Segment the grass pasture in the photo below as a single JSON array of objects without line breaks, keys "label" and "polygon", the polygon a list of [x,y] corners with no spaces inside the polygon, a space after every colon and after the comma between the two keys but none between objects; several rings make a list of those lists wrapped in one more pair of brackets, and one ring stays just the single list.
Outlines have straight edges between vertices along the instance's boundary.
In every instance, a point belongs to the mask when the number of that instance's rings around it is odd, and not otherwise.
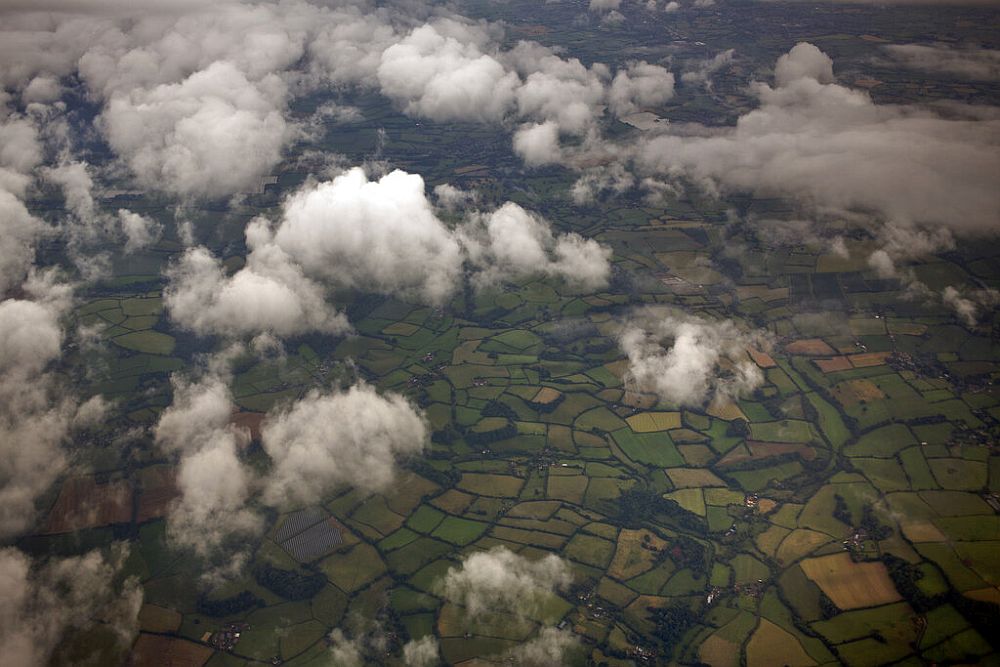
[{"label": "grass pasture", "polygon": [[497,497],[518,497],[525,480],[506,475],[464,472],[458,484],[458,488],[473,494]]},{"label": "grass pasture", "polygon": [[121,347],[132,351],[156,355],[168,356],[173,352],[176,342],[172,336],[153,330],[146,330],[142,331],[134,331],[113,337],[112,342]]},{"label": "grass pasture", "polygon": [[808,443],[814,440],[815,436],[812,427],[808,422],[797,420],[784,420],[775,422],[753,423],[750,426],[752,438],[759,441],[787,443]]},{"label": "grass pasture", "polygon": [[617,444],[630,459],[639,463],[659,467],[665,467],[678,466],[684,463],[683,459],[669,435],[663,432],[653,433],[636,433],[631,429],[627,428],[615,431],[611,434]]}]

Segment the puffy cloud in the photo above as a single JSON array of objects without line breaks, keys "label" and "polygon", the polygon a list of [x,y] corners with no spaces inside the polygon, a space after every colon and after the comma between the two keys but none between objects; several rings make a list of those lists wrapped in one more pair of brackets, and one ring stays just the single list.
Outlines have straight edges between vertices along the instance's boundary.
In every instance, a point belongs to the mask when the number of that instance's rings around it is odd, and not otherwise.
[{"label": "puffy cloud", "polygon": [[734,49],[728,49],[717,54],[711,58],[694,63],[693,66],[689,65],[688,69],[681,76],[682,82],[690,84],[702,84],[711,89],[711,78],[714,74],[732,63],[735,51]]},{"label": "puffy cloud", "polygon": [[548,627],[543,627],[535,638],[514,647],[505,654],[507,658],[520,667],[557,667],[566,664],[565,655],[572,648],[578,645],[578,641],[571,631]]},{"label": "puffy cloud", "polygon": [[602,17],[600,23],[602,26],[615,27],[625,22],[626,18],[622,13],[616,10],[612,10]]},{"label": "puffy cloud", "polygon": [[0,88],[0,296],[23,281],[34,260],[36,243],[46,229],[42,221],[32,215],[22,201],[31,181],[29,174],[42,161],[42,149],[37,129],[30,120],[8,112],[4,105],[5,97]]},{"label": "puffy cloud", "polygon": [[96,207],[92,193],[94,183],[87,164],[82,162],[65,162],[57,166],[45,170],[46,180],[60,187],[62,191],[66,208],[76,216],[82,224],[88,225],[95,219]]},{"label": "puffy cloud", "polygon": [[363,656],[364,646],[361,641],[354,639],[349,639],[341,629],[335,628],[329,636],[330,644],[329,660],[333,667],[361,667],[363,663]]},{"label": "puffy cloud", "polygon": [[[336,667],[357,667],[384,662],[386,654],[390,651],[390,639],[379,622],[364,630],[355,626],[352,636],[339,627],[335,629],[329,634],[330,651],[328,655],[329,662]],[[402,664],[408,667],[432,667],[440,664],[439,647],[437,639],[429,635],[417,640],[411,640],[402,646]],[[349,624],[356,626],[365,621],[354,617],[349,619]]]},{"label": "puffy cloud", "polygon": [[218,197],[250,189],[279,162],[289,131],[281,110],[284,100],[284,86],[275,76],[262,83],[253,83],[231,63],[217,62],[178,83],[162,84],[151,89],[138,89],[113,95],[99,121],[114,151],[124,159],[143,186],[185,196]]},{"label": "puffy cloud", "polygon": [[970,299],[962,297],[960,292],[955,287],[948,285],[942,292],[942,300],[945,305],[953,309],[958,317],[969,326],[974,326],[977,321],[977,305]]},{"label": "puffy cloud", "polygon": [[575,58],[567,59],[560,58],[547,49],[522,43],[505,56],[524,75],[524,83],[516,91],[518,116],[532,120],[557,123],[560,133],[582,135],[593,129],[596,119],[601,115],[607,94],[606,84],[609,74],[606,66],[596,64],[588,68]]},{"label": "puffy cloud", "polygon": [[[26,174],[40,164],[42,160],[42,147],[40,142],[37,128],[31,120],[14,114],[3,114],[7,116],[0,125],[0,168],[22,174]],[[0,105],[0,111],[4,111]]]},{"label": "puffy cloud", "polygon": [[760,83],[754,88],[762,106],[741,117],[733,129],[686,128],[686,134],[670,132],[648,141],[638,150],[638,164],[649,173],[683,177],[708,189],[746,191],[765,196],[783,196],[818,209],[867,212],[902,224],[945,225],[957,231],[970,233],[993,229],[1000,206],[1000,191],[995,186],[995,175],[1000,172],[1000,118],[972,107],[954,107],[947,118],[927,109],[874,104],[867,94],[833,83],[831,60],[813,45],[799,44],[777,62],[774,88]]},{"label": "puffy cloud", "polygon": [[[103,105],[98,125],[115,151],[132,170],[142,186],[188,197],[219,197],[250,189],[280,160],[282,149],[294,133],[284,117],[288,85],[305,80],[301,66],[307,43],[327,21],[335,21],[343,12],[296,0],[279,3],[187,2],[159,6],[163,11],[146,11],[129,2],[93,2],[80,4],[77,11],[45,16],[11,13],[0,53],[0,79],[13,89],[21,88],[21,100],[52,100],[61,79],[75,74],[85,84],[87,93]],[[356,7],[345,13],[358,15]]]},{"label": "puffy cloud", "polygon": [[[6,664],[16,667],[29,667],[48,663],[59,643],[68,631],[90,628],[99,622],[115,632],[120,649],[128,648],[138,629],[137,617],[142,601],[142,592],[134,579],[127,580],[120,591],[116,591],[113,582],[127,554],[127,548],[115,544],[109,561],[98,550],[79,557],[53,559],[40,566],[18,549],[9,547],[0,550],[0,647]],[[94,656],[75,656],[86,659]]]},{"label": "puffy cloud", "polygon": [[421,452],[427,439],[427,426],[423,418],[405,398],[397,394],[380,395],[369,385],[356,385],[347,390],[324,393],[313,391],[289,407],[268,414],[262,432],[262,443],[274,465],[267,478],[263,494],[264,501],[275,506],[284,506],[301,502],[315,502],[325,497],[338,487],[347,486],[369,491],[386,490],[395,478],[397,459]]},{"label": "puffy cloud", "polygon": [[453,211],[475,202],[478,194],[474,191],[466,191],[447,183],[435,186],[434,193],[439,206],[448,211]]},{"label": "puffy cloud", "polygon": [[117,213],[120,227],[122,232],[125,236],[126,242],[124,248],[126,254],[147,248],[158,241],[162,233],[162,225],[149,217],[141,215],[125,209],[119,209]]},{"label": "puffy cloud", "polygon": [[675,80],[673,74],[663,67],[642,61],[628,63],[625,69],[618,71],[612,82],[608,95],[608,99],[611,110],[619,117],[634,113],[642,108],[661,105],[673,97]]},{"label": "puffy cloud", "polygon": [[[930,227],[922,228],[912,225],[890,222],[880,227],[877,232],[877,241],[880,247],[871,253],[868,259],[868,264],[882,278],[898,277],[901,273],[897,266],[898,263],[922,258],[935,253],[953,249],[955,245],[954,237],[948,228],[940,227]],[[911,271],[902,271],[909,283],[915,283],[916,279]]]},{"label": "puffy cloud", "polygon": [[440,663],[438,640],[434,637],[429,635],[417,640],[412,640],[406,643],[403,647],[403,652],[404,664],[408,667],[432,667]]},{"label": "puffy cloud", "polygon": [[165,304],[172,319],[182,327],[201,335],[221,335],[230,337],[255,336],[268,333],[282,337],[311,332],[340,333],[349,329],[346,318],[327,303],[323,288],[306,277],[281,248],[273,244],[266,221],[258,219],[248,225],[246,236],[250,250],[246,265],[231,276],[227,276],[222,263],[203,247],[189,249],[166,271],[170,282],[164,292]]},{"label": "puffy cloud", "polygon": [[466,557],[459,568],[450,568],[443,580],[442,592],[451,601],[464,607],[468,616],[474,619],[495,614],[521,619],[536,615],[549,597],[569,585],[572,579],[568,563],[552,553],[538,560],[532,560],[511,551],[504,547],[497,547],[485,552],[475,552]]},{"label": "puffy cloud", "polygon": [[559,125],[553,121],[545,121],[547,122],[522,125],[515,133],[513,139],[513,150],[524,162],[528,167],[535,167],[559,163],[562,159],[562,150],[559,143]]},{"label": "puffy cloud", "polygon": [[[606,65],[585,66],[576,58],[563,58],[550,48],[524,41],[504,51],[501,27],[457,17],[425,19],[429,12],[352,2],[330,7],[297,0],[274,3],[188,3],[183,11],[141,12],[125,3],[92,1],[105,8],[55,14],[12,13],[0,52],[0,81],[19,93],[22,100],[55,101],[63,83],[82,80],[88,94],[102,105],[98,126],[120,159],[130,168],[142,186],[187,198],[218,198],[249,190],[280,161],[284,147],[308,128],[286,119],[288,98],[332,85],[374,87],[410,115],[444,120],[555,122],[559,134],[581,136],[594,132],[607,103],[621,110],[665,100],[673,89],[672,74],[653,65],[633,64],[618,74],[616,86]],[[621,17],[614,9],[605,18]]]},{"label": "puffy cloud", "polygon": [[464,40],[440,32],[437,26],[428,24],[415,29],[406,37],[383,52],[378,70],[378,79],[383,93],[401,104],[406,113],[442,121],[459,119],[500,120],[513,104],[515,88],[520,84],[519,77],[494,58],[480,50],[480,39],[469,40],[469,29],[462,30]]},{"label": "puffy cloud", "polygon": [[37,300],[9,299],[0,302],[0,477],[5,481],[0,488],[0,539],[17,535],[30,525],[35,516],[35,500],[46,491],[66,468],[67,462],[62,446],[76,419],[76,401],[67,396],[47,367],[60,356],[63,334],[58,321],[69,302],[57,294],[55,299],[43,297]]},{"label": "puffy cloud", "polygon": [[511,202],[490,213],[475,213],[455,231],[450,229],[439,219],[425,193],[423,178],[397,170],[373,182],[357,167],[331,181],[307,186],[286,200],[281,221],[274,234],[274,242],[311,276],[342,286],[396,294],[438,305],[448,298],[458,286],[464,262],[468,261],[476,272],[473,279],[480,285],[538,274],[558,277],[584,289],[596,289],[607,282],[610,251],[597,243],[574,234],[555,235],[545,221]]},{"label": "puffy cloud", "polygon": [[44,225],[40,220],[31,215],[18,196],[0,187],[0,295],[7,293],[10,289],[23,281],[35,258],[35,243],[44,231]]},{"label": "puffy cloud", "polygon": [[490,284],[505,279],[515,279],[536,274],[545,274],[560,277],[569,283],[586,291],[593,291],[607,284],[610,273],[610,250],[593,240],[572,233],[555,236],[545,221],[516,204],[509,202],[492,213],[477,215],[460,230],[470,261],[479,268],[479,273],[473,277],[480,284]]},{"label": "puffy cloud", "polygon": [[166,452],[180,457],[177,483],[181,494],[168,515],[168,537],[180,547],[189,549],[202,556],[208,556],[230,539],[255,533],[260,527],[260,517],[244,506],[251,494],[251,476],[238,458],[238,442],[246,435],[237,431],[230,422],[234,409],[225,376],[219,369],[213,369],[197,380],[190,381],[176,374],[172,377],[174,401],[162,414],[155,428],[155,442]]},{"label": "puffy cloud", "polygon": [[401,36],[387,14],[388,8],[375,8],[368,3],[330,8],[331,20],[318,21],[316,37],[307,46],[312,74],[320,80],[339,85],[361,83],[378,87],[378,72],[385,50],[400,40]]},{"label": "puffy cloud", "polygon": [[573,185],[571,189],[571,197],[576,205],[585,205],[591,203],[603,192],[625,193],[635,185],[635,177],[619,162],[615,162],[609,165],[596,167],[585,170]]},{"label": "puffy cloud", "polygon": [[780,55],[775,66],[775,83],[779,88],[805,79],[812,80],[822,84],[834,83],[833,64],[831,59],[815,45],[804,42],[797,43],[787,54]]},{"label": "puffy cloud", "polygon": [[261,517],[253,508],[254,500],[277,507],[316,502],[340,486],[372,491],[384,490],[393,482],[398,458],[421,452],[427,438],[426,421],[404,397],[396,394],[379,395],[368,385],[356,385],[346,390],[324,393],[313,391],[297,401],[267,413],[262,426],[262,444],[271,461],[270,469],[258,474],[242,462],[239,451],[249,438],[248,432],[233,425],[234,407],[228,385],[228,367],[234,355],[243,351],[242,346],[234,346],[210,358],[200,377],[192,379],[176,373],[172,378],[173,402],[162,414],[154,430],[155,441],[163,451],[179,460],[177,483],[181,493],[168,514],[167,533],[172,543],[211,560],[223,555],[227,562],[212,575],[240,569],[247,554],[236,541],[255,534],[262,528]]},{"label": "puffy cloud", "polygon": [[309,273],[346,287],[361,287],[369,291],[397,293],[439,304],[452,293],[461,270],[461,249],[449,231],[435,215],[431,204],[425,195],[423,178],[397,170],[376,181],[369,181],[362,169],[355,168],[329,182],[307,186],[290,197],[284,207],[282,220],[275,233],[274,241]]},{"label": "puffy cloud", "polygon": [[629,361],[627,380],[640,391],[655,393],[661,400],[678,405],[701,405],[708,399],[717,400],[744,395],[763,384],[763,374],[747,355],[747,346],[768,347],[764,332],[743,332],[730,320],[712,321],[680,313],[651,309],[642,312],[625,324],[618,340]]},{"label": "puffy cloud", "polygon": [[946,286],[941,294],[942,303],[953,310],[958,318],[969,327],[973,327],[978,323],[980,312],[985,309],[990,310],[995,309],[1000,302],[1000,292],[993,289],[976,290],[968,294],[964,294],[953,286]]},{"label": "puffy cloud", "polygon": [[876,273],[881,278],[891,278],[896,276],[896,268],[895,263],[889,253],[883,249],[876,249],[868,258],[868,264]]},{"label": "puffy cloud", "polygon": [[942,44],[927,45],[911,44],[888,45],[883,48],[894,62],[906,68],[935,74],[955,76],[980,81],[1000,81],[1000,50],[980,48],[957,48]]}]

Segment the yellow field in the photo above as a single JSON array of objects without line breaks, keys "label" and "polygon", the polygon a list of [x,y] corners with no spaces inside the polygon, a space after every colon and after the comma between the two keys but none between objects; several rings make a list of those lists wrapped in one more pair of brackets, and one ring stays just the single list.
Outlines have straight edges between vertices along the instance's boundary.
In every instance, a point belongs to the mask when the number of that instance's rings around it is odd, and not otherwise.
[{"label": "yellow field", "polygon": [[768,514],[778,506],[777,502],[771,499],[765,498],[760,498],[758,505],[758,510],[759,514],[764,515]]},{"label": "yellow field", "polygon": [[747,420],[746,416],[736,403],[731,401],[718,401],[713,401],[706,412],[709,415],[723,420],[730,421],[737,419],[742,419]]},{"label": "yellow field", "polygon": [[[618,536],[616,552],[607,571],[608,575],[620,580],[626,580],[647,571],[654,566],[659,552],[667,543],[648,530],[633,530],[623,529]],[[648,536],[648,542],[644,541]]]},{"label": "yellow field", "polygon": [[798,355],[819,356],[832,356],[836,352],[826,342],[821,339],[807,339],[797,340],[785,346],[785,350],[790,354]]},{"label": "yellow field", "polygon": [[550,387],[544,387],[532,398],[532,402],[541,405],[546,405],[558,400],[562,393],[555,389]]},{"label": "yellow field", "polygon": [[473,496],[454,489],[450,489],[443,494],[430,501],[430,504],[446,512],[453,514],[462,514],[476,498]]},{"label": "yellow field", "polygon": [[886,359],[891,354],[888,352],[871,352],[848,355],[848,358],[855,368],[860,368],[883,365],[886,363]]},{"label": "yellow field", "polygon": [[702,489],[700,488],[683,488],[663,495],[664,498],[678,503],[682,508],[700,516],[706,516],[707,510]]},{"label": "yellow field", "polygon": [[934,524],[929,521],[903,521],[900,526],[905,537],[910,541],[915,543],[928,542],[944,542],[947,538]]},{"label": "yellow field", "polygon": [[845,407],[871,401],[879,400],[885,398],[885,394],[873,383],[869,380],[865,379],[857,379],[844,382],[833,388],[832,392],[835,398]]},{"label": "yellow field", "polygon": [[710,487],[714,486],[723,487],[727,485],[711,471],[703,468],[672,468],[666,470],[666,473],[675,487],[680,488]]},{"label": "yellow field", "polygon": [[808,667],[817,663],[809,657],[795,636],[766,619],[762,618],[759,626],[752,636],[747,646],[747,663],[749,667],[770,667],[774,665],[784,665],[788,667]]},{"label": "yellow field", "polygon": [[796,529],[783,540],[776,554],[780,563],[786,565],[807,555],[821,545],[831,541],[829,536],[819,532],[806,529]]},{"label": "yellow field", "polygon": [[765,352],[752,348],[748,348],[748,353],[753,361],[760,367],[765,369],[777,367],[777,364],[771,356]]},{"label": "yellow field", "polygon": [[682,424],[681,419],[681,414],[678,412],[644,412],[628,417],[626,421],[634,432],[643,433],[665,431],[680,428]]},{"label": "yellow field", "polygon": [[467,472],[462,474],[461,479],[457,486],[461,489],[477,495],[482,495],[498,497],[517,497],[524,483],[522,479],[505,475],[499,475],[484,473],[471,473]]},{"label": "yellow field", "polygon": [[1000,605],[1000,589],[993,587],[979,589],[965,592],[962,594],[968,598]]},{"label": "yellow field", "polygon": [[846,552],[806,560],[801,563],[802,568],[808,578],[815,582],[830,599],[842,610],[847,610],[875,606],[900,601],[901,597],[894,587],[883,564],[879,562],[854,563]]},{"label": "yellow field", "polygon": [[408,337],[420,330],[420,327],[414,324],[405,322],[397,322],[385,327],[381,332],[386,335]]},{"label": "yellow field", "polygon": [[814,361],[815,365],[824,373],[829,373],[847,370],[854,368],[850,360],[844,356],[839,356],[828,359],[819,359]]},{"label": "yellow field", "polygon": [[779,546],[786,536],[791,532],[789,529],[776,525],[772,525],[765,531],[756,536],[755,541],[758,548],[761,552],[770,557],[774,557]]}]

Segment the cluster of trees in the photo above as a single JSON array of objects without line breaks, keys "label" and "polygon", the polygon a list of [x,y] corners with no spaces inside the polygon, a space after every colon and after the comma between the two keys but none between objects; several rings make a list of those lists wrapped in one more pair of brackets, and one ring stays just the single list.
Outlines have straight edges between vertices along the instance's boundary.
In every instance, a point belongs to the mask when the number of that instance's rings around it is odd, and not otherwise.
[{"label": "cluster of trees", "polygon": [[840,608],[823,592],[819,591],[819,604],[822,617],[827,620],[835,616],[841,612]]},{"label": "cluster of trees", "polygon": [[834,499],[835,505],[832,513],[833,517],[845,524],[852,527],[855,525],[852,514],[844,498],[840,494],[835,494]]},{"label": "cluster of trees", "polygon": [[518,416],[516,412],[509,406],[494,399],[487,402],[481,411],[481,415],[485,417],[504,417],[511,420],[517,420]]},{"label": "cluster of trees", "polygon": [[566,395],[561,392],[556,399],[547,403],[537,403],[533,401],[528,401],[528,404],[533,408],[540,413],[551,413],[565,400]]},{"label": "cluster of trees", "polygon": [[893,583],[898,592],[906,599],[917,613],[924,613],[938,606],[944,601],[943,596],[928,596],[917,583],[924,577],[924,573],[920,567],[894,555],[887,553],[883,555],[882,560]]},{"label": "cluster of trees", "polygon": [[892,554],[884,554],[882,560],[897,590],[917,613],[923,614],[945,603],[950,603],[995,649],[1000,648],[1000,635],[995,631],[1000,625],[1000,605],[985,601],[970,599],[951,587],[948,592],[930,596],[922,590],[918,583],[924,576],[924,572],[920,567]]},{"label": "cluster of trees", "polygon": [[198,602],[198,611],[206,616],[221,617],[237,614],[255,608],[265,606],[265,602],[249,591],[244,591],[233,596],[215,600],[202,596]]},{"label": "cluster of trees", "polygon": [[682,535],[676,538],[671,542],[667,552],[672,561],[680,568],[690,568],[697,579],[706,573],[705,547],[699,542],[689,537]]},{"label": "cluster of trees", "polygon": [[668,659],[672,656],[676,644],[690,628],[698,622],[698,616],[687,604],[678,603],[662,608],[647,608],[651,613],[650,618],[655,624],[654,634],[662,644],[663,652],[663,658]]},{"label": "cluster of trees", "polygon": [[440,470],[432,465],[424,458],[418,458],[414,457],[405,462],[405,467],[428,480],[433,482],[444,488],[449,488],[455,485],[461,479],[461,472],[451,466],[445,470]]},{"label": "cluster of trees", "polygon": [[871,538],[877,540],[882,540],[887,539],[892,536],[893,532],[892,528],[881,523],[876,515],[873,505],[870,503],[865,503],[862,508],[862,518],[860,524],[868,533]]},{"label": "cluster of trees", "polygon": [[644,521],[650,520],[657,516],[670,518],[675,525],[690,530],[703,532],[707,531],[708,526],[706,520],[686,510],[675,501],[663,498],[657,491],[636,485],[621,492],[618,498],[618,520],[625,528],[640,528]]},{"label": "cluster of trees", "polygon": [[517,429],[513,422],[508,419],[503,427],[493,430],[484,432],[466,431],[464,438],[468,444],[475,447],[491,444],[491,443],[511,438],[517,435]]},{"label": "cluster of trees", "polygon": [[297,600],[310,599],[320,592],[325,584],[325,577],[318,573],[306,574],[274,567],[269,562],[255,568],[254,575],[257,583],[274,593],[289,600]]}]

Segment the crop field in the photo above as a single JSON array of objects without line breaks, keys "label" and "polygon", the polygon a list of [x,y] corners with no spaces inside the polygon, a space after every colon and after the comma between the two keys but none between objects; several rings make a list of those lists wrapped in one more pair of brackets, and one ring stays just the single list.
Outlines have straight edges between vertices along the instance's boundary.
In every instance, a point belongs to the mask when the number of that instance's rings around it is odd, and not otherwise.
[{"label": "crop field", "polygon": [[643,412],[632,416],[626,420],[630,428],[637,433],[644,433],[665,431],[681,428],[681,414],[677,412]]},{"label": "crop field", "polygon": [[213,650],[208,646],[177,638],[142,633],[139,637],[133,649],[132,658],[137,667],[168,665],[179,667],[200,667],[206,663],[213,654]]},{"label": "crop field", "polygon": [[64,533],[114,524],[128,524],[132,519],[133,491],[129,483],[123,481],[99,484],[93,477],[69,478],[63,485],[54,505],[51,509],[41,531],[44,534]]},{"label": "crop field", "polygon": [[900,597],[882,564],[878,563],[854,563],[848,554],[842,553],[806,560],[801,563],[803,570],[840,609],[846,610],[880,605],[898,601]]}]

